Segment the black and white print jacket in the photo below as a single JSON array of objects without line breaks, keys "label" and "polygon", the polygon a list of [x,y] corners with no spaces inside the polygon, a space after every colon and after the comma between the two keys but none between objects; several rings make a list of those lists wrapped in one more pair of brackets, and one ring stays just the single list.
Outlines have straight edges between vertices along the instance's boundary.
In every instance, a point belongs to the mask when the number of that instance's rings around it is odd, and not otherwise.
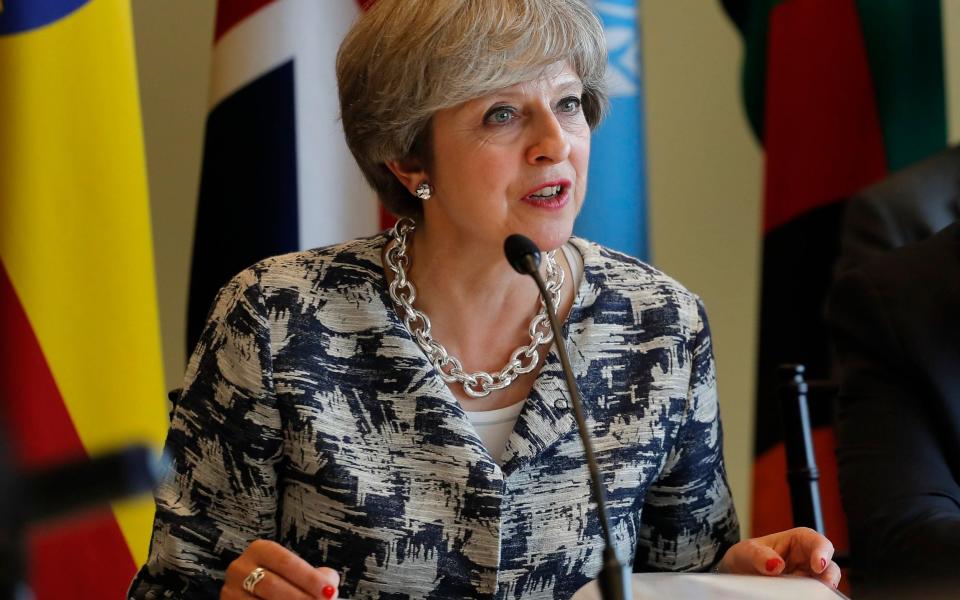
[{"label": "black and white print jacket", "polygon": [[[588,483],[588,474],[557,355],[551,351],[532,389],[498,466],[476,435],[459,404],[398,319],[388,295],[379,255],[388,237],[384,234],[340,245],[267,259],[235,277],[221,292],[187,370],[184,389],[173,410],[166,446],[174,465],[157,493],[157,511],[149,557],[131,586],[130,598],[217,598],[226,567],[256,538],[274,539],[316,566],[327,565],[342,574],[341,597],[356,599],[566,599],[599,572],[603,542]],[[583,399],[608,498],[612,530],[621,559],[636,570],[696,571],[709,569],[740,536],[723,465],[713,357],[707,321],[699,300],[671,279],[638,261],[577,238],[571,240],[584,259],[584,273],[565,327],[567,346]]]}]

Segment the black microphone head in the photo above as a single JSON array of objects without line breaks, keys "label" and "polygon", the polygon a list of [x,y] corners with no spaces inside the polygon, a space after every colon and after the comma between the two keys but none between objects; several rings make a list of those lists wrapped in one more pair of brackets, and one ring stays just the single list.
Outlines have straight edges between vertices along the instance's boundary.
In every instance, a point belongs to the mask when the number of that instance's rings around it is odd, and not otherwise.
[{"label": "black microphone head", "polygon": [[531,274],[539,268],[541,259],[540,250],[532,240],[520,234],[512,234],[505,239],[504,244],[504,251],[507,259],[513,268],[518,272],[522,274]]}]

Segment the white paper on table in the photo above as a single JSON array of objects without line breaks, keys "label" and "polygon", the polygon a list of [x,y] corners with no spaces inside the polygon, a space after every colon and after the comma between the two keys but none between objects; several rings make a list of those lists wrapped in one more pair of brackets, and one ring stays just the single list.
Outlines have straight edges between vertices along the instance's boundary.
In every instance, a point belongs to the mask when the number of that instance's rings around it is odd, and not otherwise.
[{"label": "white paper on table", "polygon": [[[784,576],[774,577],[741,575],[668,573],[644,573],[632,575],[632,590],[634,600],[668,597],[672,600],[768,600],[773,597],[779,600],[839,600],[847,597],[819,581],[805,577]],[[601,600],[598,584],[594,580],[576,592],[570,600]]]}]

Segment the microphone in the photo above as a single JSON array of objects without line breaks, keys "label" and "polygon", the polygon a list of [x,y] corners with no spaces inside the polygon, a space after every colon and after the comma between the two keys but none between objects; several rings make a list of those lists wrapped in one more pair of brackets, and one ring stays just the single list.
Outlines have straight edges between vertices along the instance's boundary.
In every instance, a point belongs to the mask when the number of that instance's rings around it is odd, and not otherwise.
[{"label": "microphone", "polygon": [[539,249],[533,241],[523,235],[517,234],[512,234],[505,239],[504,244],[504,252],[511,266],[520,274],[533,275],[538,272],[541,261],[541,255]]},{"label": "microphone", "polygon": [[6,493],[0,494],[0,598],[33,599],[33,594],[22,578],[26,568],[24,539],[28,529],[41,525],[56,526],[55,521],[113,501],[150,491],[154,486],[166,461],[157,461],[152,450],[146,445],[134,445],[90,458],[77,458],[54,465],[21,472],[15,470],[6,449],[0,427],[0,488]]},{"label": "microphone", "polygon": [[504,240],[504,252],[509,263],[519,273],[533,277],[543,299],[554,336],[554,341],[560,358],[573,408],[579,434],[586,456],[590,475],[592,494],[597,505],[599,518],[605,545],[603,553],[603,563],[598,580],[603,600],[631,600],[632,596],[630,574],[622,565],[612,544],[606,507],[605,492],[601,482],[600,473],[587,429],[579,391],[569,361],[562,335],[562,330],[542,277],[539,272],[540,258],[540,250],[532,240],[520,234],[512,234]]},{"label": "microphone", "polygon": [[149,491],[154,487],[162,467],[154,457],[153,451],[145,445],[134,445],[90,458],[85,458],[22,473],[20,477],[21,492],[25,501],[23,517],[27,526],[43,523],[80,512],[84,510]]}]

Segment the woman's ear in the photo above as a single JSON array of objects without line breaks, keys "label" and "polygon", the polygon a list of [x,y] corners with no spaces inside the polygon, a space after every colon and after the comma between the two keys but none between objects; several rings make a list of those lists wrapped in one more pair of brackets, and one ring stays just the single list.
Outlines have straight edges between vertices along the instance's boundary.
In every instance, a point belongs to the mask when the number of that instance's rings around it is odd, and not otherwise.
[{"label": "woman's ear", "polygon": [[398,179],[405,188],[413,195],[415,195],[417,186],[421,183],[427,181],[427,174],[424,168],[422,161],[416,158],[407,156],[403,159],[385,162],[389,169]]}]

